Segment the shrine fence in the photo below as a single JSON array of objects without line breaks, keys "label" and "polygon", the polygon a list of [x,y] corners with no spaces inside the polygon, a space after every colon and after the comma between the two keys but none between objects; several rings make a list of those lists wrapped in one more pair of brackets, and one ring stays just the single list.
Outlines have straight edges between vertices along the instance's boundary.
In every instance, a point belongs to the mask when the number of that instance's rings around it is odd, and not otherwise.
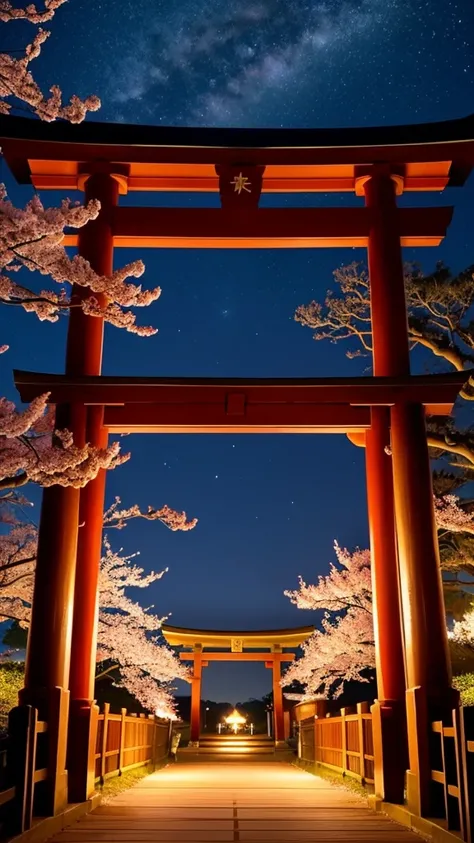
[{"label": "shrine fence", "polygon": [[[426,816],[450,830],[457,832],[466,843],[474,843],[474,814],[471,807],[474,803],[474,707],[461,707],[453,710],[452,715],[445,720],[434,720],[430,722],[427,744],[430,796],[430,806]],[[303,764],[324,768],[359,781],[369,792],[373,791],[375,764],[379,762],[374,751],[372,716],[369,703],[359,703],[355,711],[351,708],[342,708],[339,712],[307,717],[299,721],[298,757]]]},{"label": "shrine fence", "polygon": [[[54,730],[61,734],[60,722],[65,714],[58,703],[56,722],[50,723],[38,720],[38,711],[30,706],[19,706],[10,713],[9,736],[3,739],[0,749],[0,838],[7,838],[28,830],[44,813],[37,810],[37,805],[41,803],[39,788],[44,787],[54,791],[59,765],[54,757],[48,757],[47,735]],[[121,775],[128,770],[144,766],[159,767],[165,763],[169,753],[171,733],[170,723],[151,715],[128,714],[126,709],[122,709],[120,714],[110,713],[110,705],[106,703],[102,712],[98,716],[95,761],[96,785],[102,785],[108,778]],[[58,756],[63,750],[58,746]]]}]

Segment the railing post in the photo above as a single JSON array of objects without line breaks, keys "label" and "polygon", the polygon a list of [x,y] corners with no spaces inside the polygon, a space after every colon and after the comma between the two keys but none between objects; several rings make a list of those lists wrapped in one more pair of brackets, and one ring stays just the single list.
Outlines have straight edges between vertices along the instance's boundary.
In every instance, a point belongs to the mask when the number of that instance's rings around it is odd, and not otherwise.
[{"label": "railing post", "polygon": [[81,705],[79,700],[74,700],[74,717],[69,717],[68,759],[69,783],[69,802],[83,802],[91,798],[95,790],[95,759],[98,724],[99,707],[94,703],[85,705]]},{"label": "railing post", "polygon": [[105,702],[104,707],[104,718],[103,722],[102,743],[101,749],[100,768],[100,781],[102,785],[105,779],[106,769],[106,761],[108,722],[110,709],[110,704]]},{"label": "railing post", "polygon": [[374,752],[374,785],[375,795],[378,800],[399,804],[404,802],[404,777],[399,774],[401,770],[407,769],[408,763],[406,749],[406,723],[405,710],[398,706],[378,700],[369,708],[372,715],[372,729]]},{"label": "railing post", "polygon": [[[155,739],[156,735],[155,720],[155,714],[147,714],[147,731],[146,738],[147,744],[149,743],[151,747],[150,752],[150,762],[154,767],[155,749]],[[151,736],[149,739],[150,731],[151,729]]]},{"label": "railing post", "polygon": [[346,708],[341,708],[340,712],[341,722],[341,729],[342,751],[342,775],[346,775],[347,769],[347,744],[346,721]]},{"label": "railing post", "polygon": [[50,715],[47,725],[48,729],[48,772],[47,789],[45,809],[47,814],[55,816],[66,808],[68,801],[68,779],[66,766],[68,727],[69,701],[69,692],[60,687],[56,687],[50,691],[50,704],[48,708]]},{"label": "railing post", "polygon": [[463,755],[464,731],[462,727],[461,713],[463,710],[461,706],[453,710],[453,721],[455,748],[455,756],[456,776],[459,795],[458,801],[459,809],[460,829],[463,840],[467,840],[467,820],[466,793],[464,789],[464,772]]},{"label": "railing post", "polygon": [[156,716],[153,714],[148,716],[152,721],[152,731],[151,742],[152,746],[151,755],[151,762],[154,769],[156,768],[157,764],[157,736],[158,732],[157,727],[157,721]]},{"label": "railing post", "polygon": [[461,707],[459,710],[459,737],[461,746],[462,778],[459,783],[463,788],[464,792],[465,830],[467,843],[473,843],[474,839],[474,707]]},{"label": "railing post", "polygon": [[369,706],[367,702],[357,703],[358,727],[360,761],[360,775],[363,783],[365,780],[365,740],[364,727],[363,714],[369,712]]},{"label": "railing post", "polygon": [[429,816],[430,802],[430,793],[431,777],[429,753],[430,722],[428,716],[426,695],[423,688],[418,686],[407,689],[406,695],[408,740],[410,749],[410,768],[407,772],[407,803],[410,810],[419,816]]},{"label": "railing post", "polygon": [[15,796],[12,802],[8,824],[8,831],[10,836],[14,836],[27,830],[31,827],[33,806],[34,788],[33,778],[35,767],[37,710],[30,706],[17,706],[9,712],[9,741],[7,761],[7,767],[9,778],[8,784],[15,787]]},{"label": "railing post", "polygon": [[118,767],[119,775],[122,775],[122,772],[124,764],[125,732],[126,728],[126,721],[127,711],[126,707],[121,709],[120,731],[119,748]]},{"label": "railing post", "polygon": [[172,748],[173,730],[173,722],[171,719],[167,722],[169,723],[168,727],[167,746],[167,752],[166,754],[168,758],[170,757]]}]

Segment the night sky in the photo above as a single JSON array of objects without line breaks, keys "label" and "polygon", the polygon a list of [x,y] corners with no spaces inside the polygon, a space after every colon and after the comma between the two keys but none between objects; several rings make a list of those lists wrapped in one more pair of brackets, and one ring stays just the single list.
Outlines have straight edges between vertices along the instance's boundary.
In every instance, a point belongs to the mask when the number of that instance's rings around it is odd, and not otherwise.
[{"label": "night sky", "polygon": [[[137,124],[137,139],[147,141],[142,125],[333,127],[421,122],[465,116],[474,110],[474,5],[471,0],[326,0],[207,0],[114,0],[69,0],[50,25],[52,35],[34,69],[44,89],[56,81],[66,93],[99,94],[104,106],[92,119]],[[123,439],[123,449],[132,451],[132,461],[108,476],[107,499],[120,495],[124,504],[170,505],[200,519],[195,531],[175,535],[160,525],[138,522],[110,535],[113,543],[131,552],[139,549],[145,569],[171,569],[145,599],[177,625],[210,628],[265,628],[293,626],[317,621],[317,616],[295,609],[281,592],[295,587],[299,572],[309,581],[328,570],[334,538],[345,547],[368,546],[363,453],[341,436],[131,436]],[[163,286],[162,299],[138,315],[141,322],[158,326],[159,334],[146,340],[107,327],[103,374],[174,376],[262,377],[337,376],[369,373],[368,361],[346,359],[344,347],[312,342],[311,332],[292,321],[296,306],[325,294],[336,266],[365,258],[361,250],[231,251],[117,250],[117,266],[141,255],[147,265],[145,284]],[[62,373],[67,319],[57,326],[39,322],[31,315],[9,309],[2,312],[2,340],[11,346],[2,360],[0,390],[14,399],[11,367]],[[457,270],[473,262],[472,221],[474,182],[462,189],[401,199],[401,204],[454,204],[457,210],[446,242],[436,250],[406,250],[407,259],[418,259],[429,270],[441,258]],[[262,665],[212,665],[204,672],[203,697],[234,702],[270,691],[271,675]],[[218,195],[133,194],[120,200],[125,204],[217,206]],[[362,200],[349,196],[263,196],[261,205],[356,205]],[[29,31],[25,25],[4,27],[0,48],[14,48]],[[26,201],[31,191],[14,185],[3,162],[1,176],[16,204]],[[43,195],[47,204],[57,203],[59,195]],[[37,509],[41,493],[31,490]]]}]

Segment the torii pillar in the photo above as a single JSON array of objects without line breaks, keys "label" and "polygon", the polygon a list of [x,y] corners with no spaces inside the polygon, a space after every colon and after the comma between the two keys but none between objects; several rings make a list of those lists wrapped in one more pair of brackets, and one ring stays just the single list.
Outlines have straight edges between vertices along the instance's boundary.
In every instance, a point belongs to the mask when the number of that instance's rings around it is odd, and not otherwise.
[{"label": "torii pillar", "polygon": [[[408,761],[406,739],[404,650],[394,503],[392,460],[390,454],[390,410],[384,407],[371,407],[371,426],[365,437],[368,511],[370,539],[377,683],[377,700],[373,708],[375,755],[375,791],[377,797],[393,802],[403,802],[405,773]],[[388,180],[390,194],[402,188],[402,180],[384,169],[371,167],[372,174],[359,179],[355,191],[365,194],[367,207],[373,214],[368,244],[368,255],[374,376],[402,376],[410,373],[406,309],[400,241],[396,221],[397,209],[394,197],[391,220],[383,216],[379,207],[379,195],[376,191],[380,181]]]},{"label": "torii pillar", "polygon": [[[407,773],[407,793],[409,808],[420,815],[429,809],[428,708],[439,713],[453,704],[453,697],[432,489],[431,474],[423,405],[398,403],[391,408],[391,443],[394,501],[402,601],[404,646],[406,665],[406,707],[408,730],[409,769]],[[371,218],[368,252],[375,374],[401,375],[410,373],[407,316],[396,195],[403,190],[403,178],[384,165],[376,165],[367,169],[359,180]],[[395,692],[398,698],[402,672],[399,655],[393,666],[389,661],[402,651],[397,613],[398,596],[395,557],[390,551],[393,528],[390,513],[392,506],[388,483],[389,470],[380,449],[387,440],[387,418],[381,409],[373,408],[374,429],[368,437],[369,502],[372,546],[374,554],[374,610],[378,664],[382,694]],[[384,749],[383,775],[389,775],[390,765],[401,758],[393,741],[389,740]],[[385,534],[389,552],[384,560],[379,554]]]},{"label": "torii pillar", "polygon": [[202,653],[203,649],[202,644],[194,644],[193,670],[191,684],[191,704],[190,727],[190,737],[189,746],[198,747],[199,743],[201,720],[201,700],[202,678],[202,670],[206,663],[203,663]]},{"label": "torii pillar", "polygon": [[[97,620],[97,585],[101,543],[105,472],[101,473],[82,490],[70,487],[53,486],[44,490],[40,518],[36,572],[25,671],[25,687],[20,695],[20,702],[38,707],[40,717],[49,723],[50,758],[54,758],[55,774],[48,776],[49,790],[45,795],[45,813],[57,814],[70,801],[85,801],[94,789],[93,757],[94,745],[90,732],[93,722],[93,707]],[[110,273],[112,266],[112,240],[109,211],[117,202],[118,184],[113,174],[103,170],[83,176],[86,187],[86,200],[97,198],[102,202],[98,219],[87,224],[79,235],[79,250],[99,274]],[[79,306],[70,309],[66,356],[66,374],[75,376],[100,374],[103,342],[103,319],[85,315]],[[72,430],[76,444],[83,445],[87,442],[102,447],[106,444],[100,407],[89,409],[79,403],[57,407],[56,425]],[[71,297],[73,306],[91,294],[87,288],[73,286]],[[70,687],[71,695],[68,764],[70,773],[69,790],[66,756]],[[82,522],[78,549],[78,524]]]},{"label": "torii pillar", "polygon": [[[273,708],[274,735],[275,745],[281,744],[285,743],[284,715],[283,700],[283,689],[281,685],[281,660],[275,657],[265,663],[267,667],[272,669]],[[272,653],[281,654],[282,650],[281,646],[272,645]]]},{"label": "torii pillar", "polygon": [[[98,582],[101,553],[106,471],[101,469],[96,478],[88,483],[80,492],[79,525],[71,650],[70,683],[71,704],[68,747],[69,789],[69,800],[73,802],[85,801],[95,790],[95,738],[97,727],[98,707],[94,705],[94,694],[98,616]],[[98,198],[101,204],[99,216],[79,231],[78,252],[87,260],[98,275],[110,275],[113,269],[113,242],[111,212],[118,202],[119,182],[123,183],[123,177],[111,172],[109,166],[98,165],[97,171],[85,172],[79,181],[85,192],[85,202]],[[102,365],[104,319],[96,317],[89,317],[78,307],[74,311],[74,341],[68,349],[68,367],[70,372],[79,375],[101,375]],[[107,432],[103,425],[103,406],[87,407],[86,428],[86,441],[95,447],[106,448],[108,439]],[[89,289],[73,288],[72,296],[77,302],[90,295]],[[102,307],[108,303],[105,294],[94,294]]]}]

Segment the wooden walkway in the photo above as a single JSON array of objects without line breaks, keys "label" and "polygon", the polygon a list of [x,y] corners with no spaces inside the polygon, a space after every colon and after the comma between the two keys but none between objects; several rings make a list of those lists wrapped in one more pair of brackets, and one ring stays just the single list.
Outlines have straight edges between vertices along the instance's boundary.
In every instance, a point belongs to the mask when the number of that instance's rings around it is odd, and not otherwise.
[{"label": "wooden walkway", "polygon": [[287,843],[348,841],[356,843],[416,843],[420,838],[386,818],[371,812],[362,798],[286,763],[256,762],[218,762],[189,763],[183,762],[166,768],[143,779],[135,786],[119,795],[55,837],[55,843],[230,843],[235,840],[244,843],[259,843],[263,842]]}]

